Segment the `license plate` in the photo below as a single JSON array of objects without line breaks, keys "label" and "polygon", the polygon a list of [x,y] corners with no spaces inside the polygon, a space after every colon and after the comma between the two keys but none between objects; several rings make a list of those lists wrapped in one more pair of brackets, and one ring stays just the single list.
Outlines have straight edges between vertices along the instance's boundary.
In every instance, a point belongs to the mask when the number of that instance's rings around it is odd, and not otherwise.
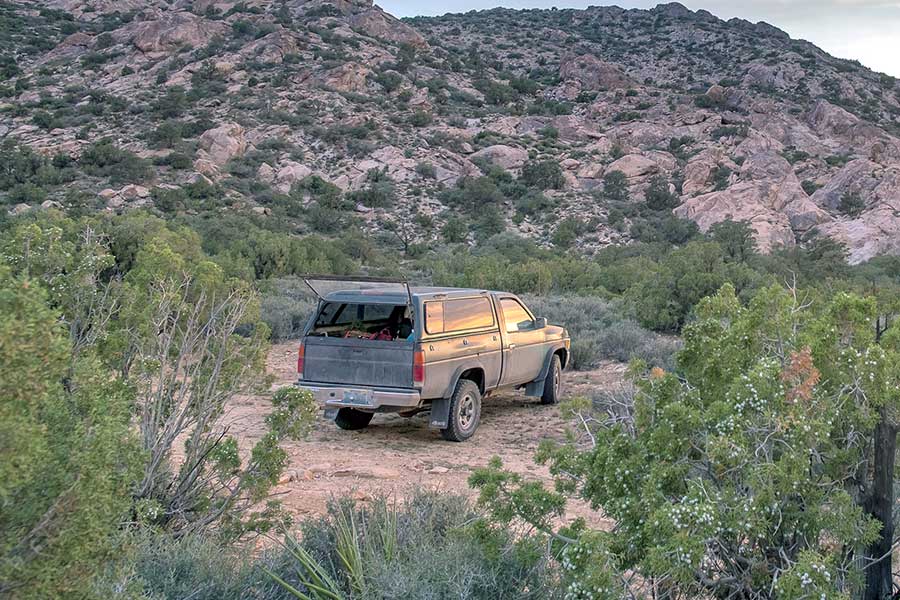
[{"label": "license plate", "polygon": [[369,391],[363,390],[346,390],[343,394],[343,403],[350,404],[367,406],[371,404],[371,395]]}]

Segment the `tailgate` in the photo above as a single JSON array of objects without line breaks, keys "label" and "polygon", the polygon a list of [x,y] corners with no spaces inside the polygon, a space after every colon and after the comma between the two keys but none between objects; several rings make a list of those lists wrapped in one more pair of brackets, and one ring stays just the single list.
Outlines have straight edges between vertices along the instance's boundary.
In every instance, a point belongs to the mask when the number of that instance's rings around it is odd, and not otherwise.
[{"label": "tailgate", "polygon": [[414,346],[412,342],[364,340],[353,338],[339,338],[311,336],[305,339],[305,346],[303,376],[304,381],[341,384],[349,384],[376,387],[413,388],[412,378]]}]

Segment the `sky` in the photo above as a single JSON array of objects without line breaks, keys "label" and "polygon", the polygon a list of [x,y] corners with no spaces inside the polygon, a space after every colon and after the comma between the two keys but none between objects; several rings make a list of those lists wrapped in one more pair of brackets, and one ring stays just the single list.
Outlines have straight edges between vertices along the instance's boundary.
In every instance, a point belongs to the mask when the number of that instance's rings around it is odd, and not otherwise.
[{"label": "sky", "polygon": [[[791,37],[810,41],[836,57],[856,60],[872,69],[900,78],[900,0],[744,0],[739,2],[720,0],[681,0],[684,5],[693,10],[705,9],[723,19],[738,17],[753,21],[765,21],[787,32]],[[592,0],[449,0],[425,2],[414,0],[375,0],[378,5],[395,16],[437,15],[449,12],[464,12],[502,6],[510,8],[585,8],[590,5],[615,4],[624,8],[651,8],[660,2],[652,0]]]}]

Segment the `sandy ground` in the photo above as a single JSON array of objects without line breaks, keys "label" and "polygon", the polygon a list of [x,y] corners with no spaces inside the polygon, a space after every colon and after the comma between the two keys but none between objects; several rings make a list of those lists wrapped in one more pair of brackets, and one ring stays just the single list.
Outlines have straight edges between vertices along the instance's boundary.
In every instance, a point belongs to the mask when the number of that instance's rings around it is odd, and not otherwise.
[{"label": "sandy ground", "polygon": [[[360,431],[343,431],[319,414],[313,433],[303,442],[290,442],[285,446],[290,460],[286,475],[274,492],[296,518],[323,513],[330,497],[349,493],[363,502],[380,493],[400,500],[416,485],[475,496],[466,482],[474,468],[485,466],[493,456],[499,456],[506,467],[527,477],[552,482],[547,469],[534,463],[533,456],[538,444],[545,438],[562,439],[566,428],[557,407],[541,405],[537,399],[510,392],[490,396],[483,402],[481,423],[475,437],[463,443],[444,442],[438,431],[427,427],[427,413],[406,419],[395,415],[376,415],[369,427]],[[232,432],[237,434],[244,448],[249,448],[264,432],[263,418],[270,408],[267,398],[255,397],[235,401],[228,411],[226,419]],[[566,395],[589,395],[592,390],[621,383],[625,365],[609,363],[594,371],[564,373]],[[267,366],[276,379],[275,388],[292,384],[295,379],[296,342],[273,346]],[[582,503],[572,502],[565,520],[581,515],[596,524],[599,516]]]}]

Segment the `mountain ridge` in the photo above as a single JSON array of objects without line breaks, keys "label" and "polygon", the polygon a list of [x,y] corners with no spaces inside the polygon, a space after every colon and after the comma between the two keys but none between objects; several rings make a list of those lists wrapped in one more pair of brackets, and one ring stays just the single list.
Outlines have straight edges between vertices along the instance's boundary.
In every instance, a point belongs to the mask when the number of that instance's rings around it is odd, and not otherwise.
[{"label": "mountain ridge", "polygon": [[[397,19],[365,0],[263,2],[44,0],[41,9],[3,0],[2,6],[9,42],[1,49],[7,77],[0,84],[0,139],[72,162],[65,183],[17,181],[0,192],[17,213],[41,203],[117,211],[144,205],[168,213],[233,210],[286,221],[295,232],[332,235],[348,228],[395,233],[407,244],[435,245],[448,221],[464,220],[468,243],[506,229],[548,245],[569,246],[587,254],[604,245],[639,239],[673,226],[658,220],[643,223],[652,193],[676,215],[696,222],[703,231],[724,219],[749,220],[762,250],[805,243],[823,234],[847,244],[851,263],[900,252],[900,94],[895,80],[829,54],[768,24],[721,18],[671,2],[648,10],[613,7],[548,10],[492,9],[471,13]],[[123,173],[90,163],[103,139],[147,167]]]}]

